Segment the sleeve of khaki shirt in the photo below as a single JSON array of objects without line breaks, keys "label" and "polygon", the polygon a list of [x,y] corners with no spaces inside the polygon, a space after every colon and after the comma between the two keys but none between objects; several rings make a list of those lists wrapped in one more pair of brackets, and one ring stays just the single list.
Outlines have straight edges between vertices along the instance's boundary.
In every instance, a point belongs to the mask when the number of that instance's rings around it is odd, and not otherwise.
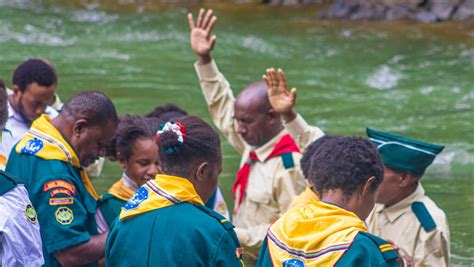
[{"label": "sleeve of khaki shirt", "polygon": [[433,231],[426,233],[422,228],[421,230],[423,232],[420,236],[421,241],[415,249],[415,266],[418,267],[438,266],[440,267],[445,266],[449,266],[449,259],[450,255],[449,244],[449,233],[442,230],[437,229]]},{"label": "sleeve of khaki shirt", "polygon": [[[275,173],[275,177],[273,187],[273,194],[278,206],[280,212],[278,217],[281,217],[288,209],[294,197],[303,191],[306,185],[299,163],[302,155],[298,153],[293,153],[293,157],[295,165],[293,168],[287,169],[284,168],[283,164],[279,165]],[[246,250],[250,249],[253,253],[258,252],[264,239],[270,224],[264,224],[253,227],[244,229],[239,227],[235,229],[239,240]]]},{"label": "sleeve of khaki shirt", "polygon": [[235,99],[229,84],[221,72],[220,74],[216,62],[212,61],[208,64],[202,65],[196,62],[194,66],[199,79],[200,85],[209,109],[210,115],[215,125],[224,135],[232,146],[241,154],[242,154],[245,148],[245,142],[236,130],[237,126],[233,117],[234,113],[234,107]]},{"label": "sleeve of khaki shirt", "polygon": [[314,126],[309,126],[299,113],[296,118],[290,122],[284,124],[284,126],[290,134],[295,141],[297,145],[300,149],[303,154],[305,150],[310,144],[324,135],[323,131],[319,128]]}]

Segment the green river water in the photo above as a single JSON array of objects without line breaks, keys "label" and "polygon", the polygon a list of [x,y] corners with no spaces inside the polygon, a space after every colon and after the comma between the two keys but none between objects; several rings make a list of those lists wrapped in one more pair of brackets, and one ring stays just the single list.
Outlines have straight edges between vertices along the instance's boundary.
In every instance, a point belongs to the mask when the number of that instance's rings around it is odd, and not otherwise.
[{"label": "green river water", "polygon": [[[317,21],[315,8],[286,8],[255,5],[213,4],[219,18],[215,33],[218,37],[214,55],[222,71],[228,78],[236,92],[252,81],[258,80],[268,66],[285,68],[290,85],[298,88],[297,110],[312,124],[319,125],[327,134],[364,135],[365,126],[390,131],[445,145],[445,149],[425,175],[423,183],[428,195],[446,212],[450,223],[452,259],[453,266],[474,266],[474,95],[474,22],[453,22],[431,25],[424,25],[407,22],[373,22]],[[129,113],[144,114],[157,105],[172,102],[209,121],[207,110],[193,67],[194,56],[189,46],[187,23],[185,16],[188,10],[196,12],[199,6],[157,5],[144,1],[139,5],[130,0],[104,1],[100,4],[89,1],[50,1],[0,0],[0,75],[10,86],[12,71],[25,58],[41,56],[47,58],[56,65],[59,75],[58,93],[64,99],[83,89],[100,89],[111,97],[120,114]],[[219,181],[229,203],[231,202],[231,185],[241,157],[224,141],[224,171]],[[107,162],[102,177],[93,181],[101,194],[122,174],[118,164]]]}]

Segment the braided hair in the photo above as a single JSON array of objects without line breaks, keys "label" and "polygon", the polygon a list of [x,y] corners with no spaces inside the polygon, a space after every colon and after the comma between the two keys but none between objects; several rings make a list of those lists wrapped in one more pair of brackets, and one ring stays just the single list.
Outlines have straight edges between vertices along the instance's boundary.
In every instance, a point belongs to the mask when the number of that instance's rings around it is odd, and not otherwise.
[{"label": "braided hair", "polygon": [[146,115],[146,117],[151,118],[156,118],[160,119],[164,121],[168,121],[182,116],[188,115],[188,113],[175,104],[169,103],[167,104],[158,106],[151,112]]},{"label": "braided hair", "polygon": [[[205,161],[213,163],[217,163],[221,160],[220,139],[216,131],[208,124],[198,117],[192,116],[184,116],[173,122],[168,122],[164,124],[162,129],[157,135],[157,142],[159,146],[159,160],[163,173],[184,177],[187,177],[193,165]],[[176,130],[177,124],[180,128],[180,132]],[[174,130],[169,129],[172,126]]]}]

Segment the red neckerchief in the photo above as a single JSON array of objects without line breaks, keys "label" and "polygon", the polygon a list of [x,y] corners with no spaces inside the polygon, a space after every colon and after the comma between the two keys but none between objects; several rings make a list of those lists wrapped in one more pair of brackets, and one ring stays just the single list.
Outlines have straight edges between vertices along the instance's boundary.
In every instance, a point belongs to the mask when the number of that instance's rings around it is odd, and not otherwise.
[{"label": "red neckerchief", "polygon": [[[253,151],[251,151],[247,160],[237,173],[236,180],[233,186],[233,190],[234,202],[236,207],[233,213],[236,213],[238,207],[242,203],[247,187],[250,170],[251,165],[256,161],[260,161],[257,156]],[[279,140],[268,157],[261,162],[264,162],[273,157],[279,156],[286,153],[293,152],[301,152],[297,146],[294,141],[288,133]]]}]

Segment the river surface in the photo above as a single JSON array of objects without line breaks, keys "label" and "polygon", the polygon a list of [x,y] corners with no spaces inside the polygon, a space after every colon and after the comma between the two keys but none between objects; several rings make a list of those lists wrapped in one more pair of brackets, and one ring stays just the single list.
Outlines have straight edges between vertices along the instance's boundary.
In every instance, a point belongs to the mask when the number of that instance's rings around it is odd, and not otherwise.
[{"label": "river surface", "polygon": [[[214,57],[236,92],[252,81],[259,80],[267,67],[282,67],[286,72],[290,85],[298,88],[297,110],[312,124],[320,126],[327,134],[352,135],[365,135],[365,127],[385,130],[444,145],[445,149],[428,170],[422,181],[427,193],[446,213],[450,222],[452,260],[453,266],[474,266],[474,22],[453,22],[431,25],[425,25],[407,22],[371,22],[317,21],[315,8],[282,8],[253,5],[214,4],[219,20],[214,32],[218,37]],[[188,10],[196,12],[199,6],[160,5],[148,3],[136,4],[130,0],[93,2],[87,1],[46,1],[0,0],[0,75],[10,86],[12,73],[19,63],[30,57],[44,56],[56,65],[59,76],[58,92],[64,100],[83,89],[100,89],[111,97],[120,114],[130,113],[143,114],[152,110],[156,105],[172,102],[209,121],[207,109],[192,65],[195,58],[189,46],[187,22],[185,16]],[[240,157],[227,142],[223,142],[224,168],[220,181],[227,200],[231,204],[231,185],[238,166]],[[102,194],[122,174],[118,164],[107,162],[102,177],[93,181]]]}]

